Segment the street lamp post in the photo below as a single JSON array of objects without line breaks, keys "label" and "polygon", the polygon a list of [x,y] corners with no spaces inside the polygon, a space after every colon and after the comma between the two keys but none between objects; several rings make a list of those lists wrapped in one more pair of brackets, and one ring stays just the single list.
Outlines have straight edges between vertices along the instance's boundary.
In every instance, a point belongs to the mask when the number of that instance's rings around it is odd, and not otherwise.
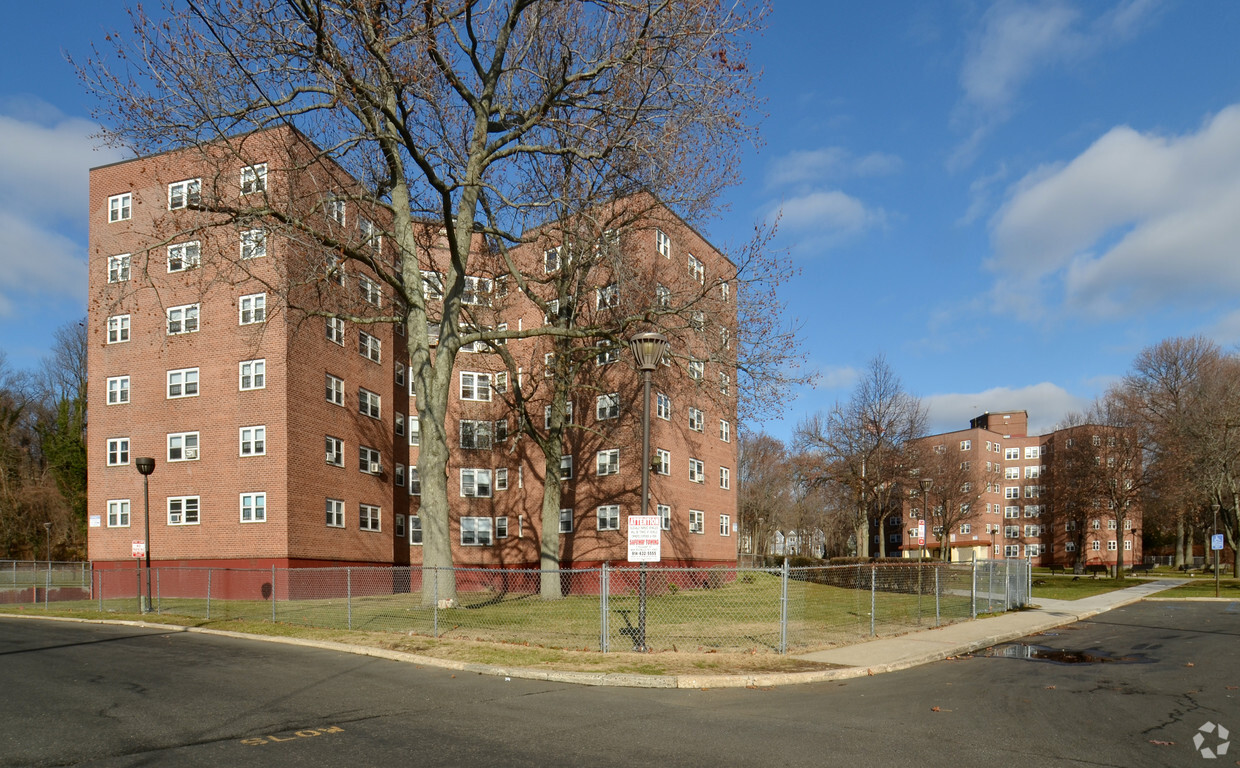
[{"label": "street lamp post", "polygon": [[47,585],[50,590],[50,586],[52,567],[52,560],[50,538],[50,531],[52,523],[49,521],[44,523],[46,535],[47,557],[48,561],[47,572]]},{"label": "street lamp post", "polygon": [[[650,447],[650,404],[651,374],[664,357],[668,346],[667,338],[656,332],[643,332],[632,337],[628,343],[634,355],[637,367],[643,378],[642,443],[641,484],[641,515],[645,517],[648,513],[649,501]],[[639,605],[637,651],[646,651],[646,603],[647,581],[646,565],[644,561],[640,565],[639,590]]]},{"label": "street lamp post", "polygon": [[925,547],[926,523],[929,516],[930,504],[929,493],[934,481],[930,478],[921,478],[918,482],[922,492],[923,501],[919,540],[918,560],[918,597],[919,621],[920,623],[923,582],[923,564]]},{"label": "street lamp post", "polygon": [[145,603],[141,612],[146,613],[152,611],[151,564],[151,555],[149,503],[149,477],[155,469],[155,459],[148,457],[135,458],[135,465],[137,469],[143,476],[144,494],[144,525],[146,573],[147,586]]},{"label": "street lamp post", "polygon": [[[1215,596],[1217,599],[1220,595],[1219,568],[1219,549],[1214,549],[1214,568]],[[1218,533],[1218,513],[1220,509],[1220,505],[1216,502],[1212,504],[1213,520],[1213,524],[1212,537]],[[1213,549],[1213,540],[1211,544]]]}]

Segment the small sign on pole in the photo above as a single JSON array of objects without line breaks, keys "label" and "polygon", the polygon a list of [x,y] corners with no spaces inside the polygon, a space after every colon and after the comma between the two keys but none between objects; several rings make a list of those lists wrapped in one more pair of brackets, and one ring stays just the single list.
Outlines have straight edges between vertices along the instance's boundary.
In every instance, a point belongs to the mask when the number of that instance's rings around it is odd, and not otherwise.
[{"label": "small sign on pole", "polygon": [[135,558],[140,558],[146,555],[146,544],[145,540],[132,540],[132,549],[131,556]]},{"label": "small sign on pole", "polygon": [[628,517],[628,562],[659,562],[661,558],[661,525],[659,516],[645,516],[637,515]]},{"label": "small sign on pole", "polygon": [[1224,535],[1220,533],[1221,534],[1213,534],[1211,538],[1211,550],[1220,550],[1224,549]]}]

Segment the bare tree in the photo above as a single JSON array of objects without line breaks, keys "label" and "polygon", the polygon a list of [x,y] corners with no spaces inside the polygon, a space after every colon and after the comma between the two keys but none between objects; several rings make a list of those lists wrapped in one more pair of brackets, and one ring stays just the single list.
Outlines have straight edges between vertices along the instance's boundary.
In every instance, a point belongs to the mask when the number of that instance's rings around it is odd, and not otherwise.
[{"label": "bare tree", "polygon": [[939,541],[941,559],[948,562],[951,557],[951,534],[959,525],[974,516],[973,504],[982,497],[984,487],[981,481],[982,473],[967,460],[961,460],[955,451],[948,451],[923,441],[918,444],[918,457],[914,460],[919,470],[915,476],[909,475],[906,485],[920,493],[920,481],[928,478],[931,482],[921,506],[931,533]]},{"label": "bare tree", "polygon": [[[908,466],[906,452],[925,433],[926,413],[920,401],[906,392],[899,378],[881,355],[870,362],[861,380],[846,403],[837,403],[827,415],[815,414],[802,420],[796,430],[796,442],[800,449],[817,455],[821,461],[822,473],[816,481],[836,483],[849,489],[853,502],[852,524],[856,541],[856,554],[861,557],[869,556],[869,524],[872,519],[882,519],[891,508],[901,480],[907,477]],[[879,536],[880,555],[885,555],[886,538]]]},{"label": "bare tree", "polygon": [[742,532],[753,544],[753,554],[766,555],[770,550],[769,532],[786,524],[785,515],[791,504],[794,477],[786,448],[783,442],[763,432],[754,434],[742,433],[739,444],[738,497],[739,524]]},{"label": "bare tree", "polygon": [[[645,190],[689,218],[713,214],[720,191],[737,178],[736,145],[752,138],[753,81],[744,61],[746,41],[766,9],[748,13],[731,4],[590,2],[438,0],[357,3],[340,0],[197,0],[156,18],[137,10],[132,33],[113,35],[114,55],[89,60],[82,75],[104,104],[98,115],[115,141],[141,153],[195,146],[207,157],[242,165],[255,162],[254,145],[274,136],[246,141],[244,131],[282,127],[288,167],[267,169],[274,177],[311,179],[317,186],[292,195],[266,191],[237,203],[203,193],[199,207],[215,215],[212,225],[264,226],[294,241],[363,265],[394,299],[385,311],[340,304],[324,310],[317,290],[285,290],[290,306],[365,323],[403,323],[422,432],[419,459],[425,567],[450,566],[446,416],[455,358],[462,346],[535,336],[580,335],[560,326],[501,330],[473,317],[468,300],[480,275],[501,279],[531,302],[547,301],[529,282],[514,250],[561,205],[577,212]],[[333,198],[360,207],[384,236],[384,249],[373,249],[374,229],[361,238],[344,238],[324,210]],[[549,188],[541,170],[555,163],[574,163],[608,181],[588,189],[596,201],[581,201],[579,187]],[[429,301],[420,274],[434,246],[441,300]],[[456,593],[450,575],[439,579],[440,597]]]},{"label": "bare tree", "polygon": [[1097,486],[1115,524],[1116,560],[1115,578],[1122,579],[1124,564],[1124,539],[1129,533],[1136,537],[1132,522],[1142,504],[1149,480],[1145,472],[1137,411],[1131,408],[1121,389],[1115,388],[1108,392],[1091,407],[1089,421],[1098,428],[1091,438],[1091,446],[1095,449],[1094,466],[1097,477]]},{"label": "bare tree", "polygon": [[1074,554],[1071,564],[1075,573],[1083,573],[1085,563],[1085,549],[1088,526],[1101,490],[1094,460],[1096,453],[1091,443],[1084,415],[1070,412],[1065,418],[1055,436],[1048,444],[1047,464],[1048,470],[1043,483],[1047,500],[1047,518],[1052,529],[1062,528]]}]

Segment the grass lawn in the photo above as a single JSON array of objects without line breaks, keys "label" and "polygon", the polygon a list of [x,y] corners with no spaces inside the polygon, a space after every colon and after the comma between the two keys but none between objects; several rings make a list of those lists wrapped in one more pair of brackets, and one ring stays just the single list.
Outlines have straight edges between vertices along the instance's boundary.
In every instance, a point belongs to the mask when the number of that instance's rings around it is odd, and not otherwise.
[{"label": "grass lawn", "polygon": [[1107,578],[1099,578],[1095,579],[1084,576],[1077,578],[1070,574],[1051,575],[1034,572],[1032,596],[1035,600],[1039,598],[1066,600],[1074,600],[1108,592],[1141,583],[1140,581],[1130,578],[1120,581]]},{"label": "grass lawn", "polygon": [[[1213,577],[1196,577],[1179,586],[1157,595],[1161,597],[1177,598],[1182,597],[1208,597],[1213,598],[1215,594],[1215,583]],[[1221,579],[1219,585],[1219,596],[1225,598],[1240,599],[1240,580],[1232,579]]]}]

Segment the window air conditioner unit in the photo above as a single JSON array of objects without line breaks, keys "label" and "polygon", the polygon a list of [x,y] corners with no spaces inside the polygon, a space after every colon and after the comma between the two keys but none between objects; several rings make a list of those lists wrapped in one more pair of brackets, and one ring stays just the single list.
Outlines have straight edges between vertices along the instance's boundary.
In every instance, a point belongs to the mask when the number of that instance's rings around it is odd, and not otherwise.
[{"label": "window air conditioner unit", "polygon": [[370,462],[369,466],[369,470],[371,474],[380,474],[382,471],[382,467],[381,463],[377,462]]},{"label": "window air conditioner unit", "polygon": [[335,464],[335,457],[333,453],[327,451],[326,456],[326,462],[330,464]]},{"label": "window air conditioner unit", "polygon": [[198,448],[185,448],[184,453],[185,459],[190,460],[198,458]]}]

